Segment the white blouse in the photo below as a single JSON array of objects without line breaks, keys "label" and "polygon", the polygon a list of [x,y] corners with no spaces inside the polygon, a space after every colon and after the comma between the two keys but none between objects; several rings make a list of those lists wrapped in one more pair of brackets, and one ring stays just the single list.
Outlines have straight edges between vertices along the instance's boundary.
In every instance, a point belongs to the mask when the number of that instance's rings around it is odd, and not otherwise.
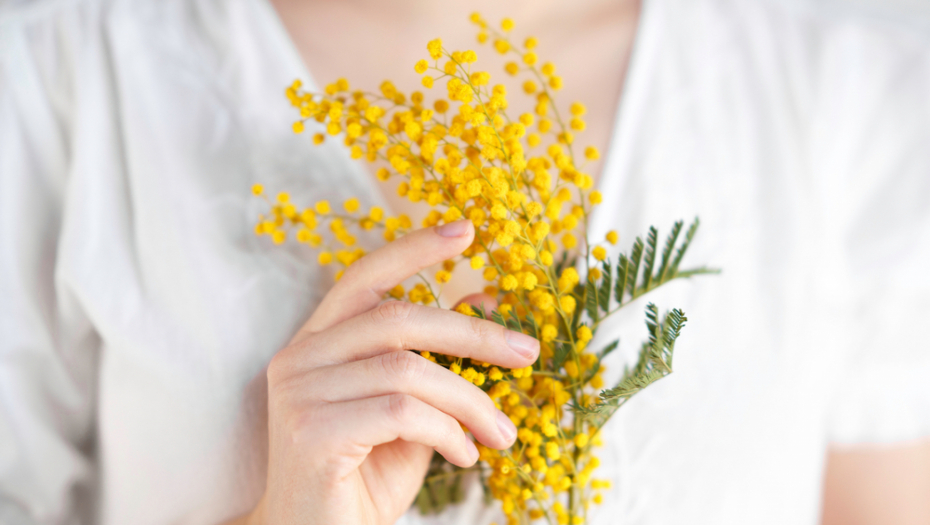
[{"label": "white blouse", "polygon": [[[264,0],[40,1],[0,7],[0,524],[93,523],[108,525],[214,524],[249,509],[263,491],[266,458],[264,366],[314,308],[332,282],[303,246],[274,246],[251,232],[260,204],[248,194],[252,183],[291,190],[297,202],[360,195],[371,204],[381,201],[366,172],[336,143],[315,147],[289,130],[293,114],[281,91],[293,78],[310,78],[273,10]],[[652,223],[666,232],[674,220],[700,215],[703,225],[687,260],[724,268],[720,276],[673,283],[651,297],[661,308],[682,307],[691,319],[677,347],[676,372],[634,399],[607,426],[600,474],[615,481],[602,506],[593,511],[593,524],[816,524],[826,444],[887,443],[930,436],[930,347],[925,334],[930,304],[930,40],[889,24],[747,0],[646,0],[601,187],[607,202],[593,218],[593,236],[617,228],[625,248]],[[607,365],[615,374],[632,359],[645,331],[640,303],[601,329],[600,342],[623,338]],[[498,513],[480,506],[480,490],[472,486],[466,502],[437,519],[407,514],[403,523],[489,523]]]}]

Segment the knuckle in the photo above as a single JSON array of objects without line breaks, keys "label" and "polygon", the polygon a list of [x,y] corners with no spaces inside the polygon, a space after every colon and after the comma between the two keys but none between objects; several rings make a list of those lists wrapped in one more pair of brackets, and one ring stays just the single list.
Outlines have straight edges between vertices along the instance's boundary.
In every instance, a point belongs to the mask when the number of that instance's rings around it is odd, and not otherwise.
[{"label": "knuckle", "polygon": [[403,423],[410,417],[413,409],[414,401],[412,397],[406,394],[396,393],[388,396],[387,401],[387,415],[395,421]]},{"label": "knuckle", "polygon": [[406,321],[412,316],[416,306],[411,303],[400,301],[388,301],[380,305],[372,310],[372,318],[376,321],[386,321],[396,323],[401,323]]},{"label": "knuckle", "polygon": [[288,441],[293,444],[312,444],[316,450],[320,448],[326,437],[326,433],[317,431],[329,426],[322,416],[320,411],[311,407],[303,410],[292,410],[281,416],[283,420],[282,425],[285,431]]},{"label": "knuckle", "polygon": [[297,382],[292,380],[286,380],[268,385],[268,398],[267,405],[269,413],[269,419],[286,423],[292,422],[296,415],[301,412],[300,407],[304,405],[304,401],[298,393]]},{"label": "knuckle", "polygon": [[463,435],[464,433],[461,426],[457,420],[450,416],[445,414],[442,414],[440,426],[443,442],[454,443],[458,436]]},{"label": "knuckle", "polygon": [[504,328],[498,324],[472,317],[469,317],[469,334],[477,342],[485,346],[491,346],[496,344],[504,338]]},{"label": "knuckle", "polygon": [[292,377],[301,367],[301,360],[300,356],[312,353],[314,348],[316,339],[313,335],[299,342],[290,344],[275,354],[270,360],[266,368],[266,376],[269,386],[273,386],[285,382]]},{"label": "knuckle", "polygon": [[428,361],[409,351],[396,351],[381,355],[379,359],[382,370],[393,381],[398,384],[405,385],[414,384],[422,379],[426,372]]},{"label": "knuckle", "polygon": [[286,377],[286,373],[289,367],[286,349],[276,353],[269,362],[266,369],[266,376],[269,387],[279,384]]},{"label": "knuckle", "polygon": [[284,428],[293,441],[297,438],[302,435],[302,430],[307,427],[312,427],[317,415],[314,410],[292,410],[284,409],[282,414],[279,414],[279,418],[282,428]]}]

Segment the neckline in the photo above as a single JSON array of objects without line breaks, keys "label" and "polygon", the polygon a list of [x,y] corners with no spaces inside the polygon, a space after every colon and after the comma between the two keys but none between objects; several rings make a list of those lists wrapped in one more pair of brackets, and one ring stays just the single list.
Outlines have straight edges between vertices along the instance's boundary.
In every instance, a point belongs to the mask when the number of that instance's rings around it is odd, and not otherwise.
[{"label": "neckline", "polygon": [[[654,64],[647,59],[657,46],[656,27],[656,0],[641,0],[640,9],[626,70],[615,109],[603,164],[594,188],[606,195],[616,195],[621,188],[631,152],[625,147],[631,138],[632,128],[638,116],[637,108]],[[275,45],[284,55],[284,60],[310,89],[317,91],[321,88],[309,67],[303,59],[296,44],[270,0],[253,0],[260,6],[272,28],[272,37],[275,41]],[[359,183],[369,189],[368,193],[376,205],[393,212],[379,189],[373,186],[374,181],[368,169],[357,161],[351,161],[353,176],[360,177]],[[588,234],[594,238],[601,238],[607,233],[603,224],[607,218],[606,206],[598,206],[591,212],[587,229]]]}]

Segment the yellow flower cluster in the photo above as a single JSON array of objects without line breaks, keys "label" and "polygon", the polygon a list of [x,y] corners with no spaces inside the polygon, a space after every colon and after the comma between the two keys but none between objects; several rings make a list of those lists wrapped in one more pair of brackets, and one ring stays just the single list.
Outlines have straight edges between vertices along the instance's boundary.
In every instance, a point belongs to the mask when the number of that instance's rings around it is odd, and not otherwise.
[{"label": "yellow flower cluster", "polygon": [[[253,184],[252,193],[264,199],[268,205],[270,213],[260,215],[254,228],[257,236],[269,235],[275,244],[283,244],[292,232],[296,241],[320,249],[317,258],[319,265],[328,265],[336,261],[344,269],[366,254],[365,250],[357,245],[357,240],[347,225],[366,231],[376,228],[383,230],[384,239],[389,242],[413,228],[409,217],[402,214],[396,217],[386,216],[382,208],[373,205],[366,213],[361,213],[361,206],[358,198],[350,198],[343,203],[343,212],[334,211],[328,200],[317,201],[313,206],[300,209],[292,203],[290,193],[280,192],[273,200],[268,196],[262,184]],[[332,235],[323,236],[318,228],[327,225]],[[343,274],[341,269],[336,275],[337,280]],[[428,304],[433,300],[416,302]],[[392,290],[392,296],[397,290]]]},{"label": "yellow flower cluster", "polygon": [[[554,365],[553,343],[560,333],[555,324],[545,324],[538,330],[544,350],[539,367],[506,370],[485,363],[420,353],[429,360],[442,364],[479,387],[483,386],[498,408],[508,415],[518,429],[518,440],[510,450],[500,451],[477,444],[481,461],[487,465],[487,483],[492,495],[502,503],[502,508],[512,524],[548,517],[554,524],[583,523],[583,515],[590,502],[599,503],[603,500],[599,491],[610,487],[610,481],[591,478],[600,461],[592,453],[592,447],[601,445],[598,423],[571,416],[570,404],[590,405],[593,401],[593,391],[603,387],[602,375],[604,368],[595,355],[583,350],[594,335],[588,326],[582,325],[576,330],[571,355],[560,367]],[[568,267],[559,282],[577,284],[577,271]],[[459,304],[457,311],[466,315],[477,315],[471,307]],[[504,302],[504,316],[513,310]]]},{"label": "yellow flower cluster", "polygon": [[[577,314],[583,307],[585,283],[603,278],[595,262],[606,260],[606,248],[585,238],[590,209],[603,201],[573,150],[575,135],[585,129],[583,104],[572,103],[567,114],[560,113],[553,96],[564,84],[554,65],[536,56],[537,38],[526,38],[521,45],[507,36],[515,24],[506,18],[497,31],[476,14],[471,19],[479,27],[478,42],[491,44],[496,52],[515,58],[504,66],[507,74],[525,76],[522,93],[535,99],[535,112],[508,116],[507,89],[501,84],[492,84],[490,74],[475,67],[478,57],[474,50],[448,51],[439,39],[427,43],[427,57],[413,65],[427,90],[444,83],[442,93],[430,105],[422,92],[402,93],[388,80],[374,93],[350,90],[346,79],[327,85],[324,93],[308,93],[297,80],[285,92],[300,116],[292,128],[298,134],[314,126],[313,143],[320,144],[332,137],[343,141],[353,157],[375,163],[379,180],[395,182],[398,195],[431,208],[422,225],[426,227],[467,218],[476,226],[475,242],[458,258],[444,262],[433,278],[441,287],[461,265],[480,272],[489,283],[485,291],[499,298],[499,311],[492,314],[461,306],[456,309],[466,315],[482,315],[539,338],[542,353],[534,366],[514,370],[422,352],[423,357],[446,367],[483,389],[518,427],[518,440],[510,450],[498,451],[478,446],[487,484],[512,525],[546,517],[552,524],[582,523],[590,502],[600,503],[600,490],[609,487],[609,482],[592,478],[598,462],[591,449],[599,444],[599,424],[579,416],[570,407],[591,405],[603,384],[600,357],[585,350],[597,325]],[[383,229],[387,242],[413,227],[407,216],[389,217],[377,206],[363,213],[357,198],[343,202],[344,213],[334,211],[326,200],[299,210],[284,193],[271,200],[258,184],[252,192],[265,198],[271,211],[258,219],[255,232],[283,243],[293,230],[297,241],[319,249],[318,263],[348,266],[364,254],[349,229]],[[421,283],[407,290],[398,285],[389,295],[422,304],[439,304],[430,284]],[[590,146],[582,152],[585,160],[597,160],[600,152]],[[617,243],[617,232],[610,232],[603,243]],[[331,234],[324,237],[321,226],[326,225]]]}]

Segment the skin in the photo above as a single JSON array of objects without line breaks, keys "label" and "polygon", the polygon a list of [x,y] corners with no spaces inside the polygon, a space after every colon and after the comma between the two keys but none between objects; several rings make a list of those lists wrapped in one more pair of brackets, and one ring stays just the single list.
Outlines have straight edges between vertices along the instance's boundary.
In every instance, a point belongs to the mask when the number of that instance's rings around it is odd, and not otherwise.
[{"label": "skin", "polygon": [[822,525],[871,525],[884,524],[907,525],[925,525],[930,522],[930,441],[925,440],[884,446],[838,448],[831,451],[828,458],[824,483]]},{"label": "skin", "polygon": [[[364,257],[349,269],[286,348],[280,351],[269,364],[269,465],[266,492],[252,512],[228,523],[239,524],[391,524],[410,506],[420,486],[433,449],[460,467],[473,465],[478,452],[455,420],[462,421],[482,444],[498,449],[510,446],[516,433],[512,426],[498,424],[499,411],[476,386],[404,349],[414,348],[479,359],[507,367],[525,366],[535,361],[539,342],[493,324],[450,312],[395,302],[380,304],[383,293],[421,269],[463,252],[475,234],[467,220],[444,227],[419,230]],[[558,73],[571,80],[558,97],[563,103],[578,100],[605,111],[589,112],[583,143],[606,151],[641,8],[637,0],[531,0],[448,2],[417,0],[271,0],[294,43],[318,83],[345,76],[361,87],[373,87],[390,77],[402,91],[422,90],[411,66],[426,55],[424,43],[440,34],[448,49],[476,49],[493,82],[506,84],[513,114],[531,111],[531,102],[520,94],[519,84],[502,73],[503,60],[475,42],[475,27],[465,22],[472,11],[479,11],[491,22],[511,15],[518,23],[519,33],[542,37],[537,52],[559,66]],[[930,524],[930,441],[877,448],[860,447],[828,450],[823,492],[823,525]],[[484,287],[477,272],[445,285],[444,296],[459,296]],[[416,221],[420,212],[372,177],[396,213],[409,213]],[[602,166],[596,162],[582,168],[597,177]],[[490,298],[472,294],[463,300],[473,304]],[[410,75],[398,75],[398,64],[410,64]]]}]

